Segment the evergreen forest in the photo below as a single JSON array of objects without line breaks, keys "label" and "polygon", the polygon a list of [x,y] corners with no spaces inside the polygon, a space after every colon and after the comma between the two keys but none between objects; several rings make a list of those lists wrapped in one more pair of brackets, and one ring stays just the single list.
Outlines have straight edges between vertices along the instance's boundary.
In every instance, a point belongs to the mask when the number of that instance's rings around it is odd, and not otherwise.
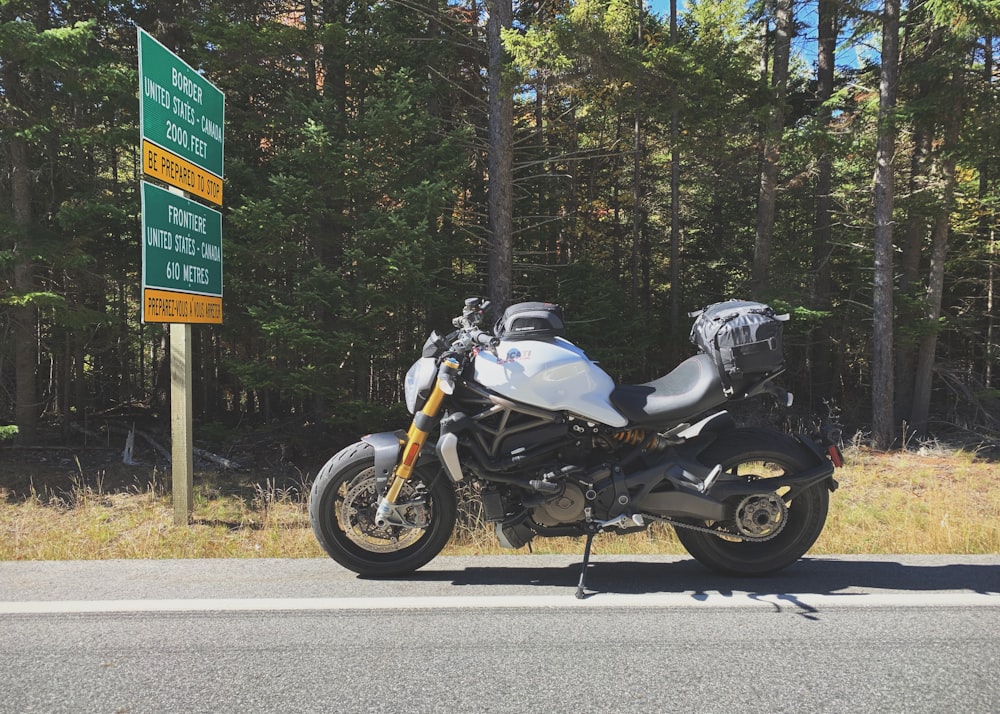
[{"label": "evergreen forest", "polygon": [[46,425],[63,430],[109,415],[169,412],[168,326],[141,322],[139,94],[136,29],[142,27],[225,93],[224,324],[192,327],[196,429],[314,423],[335,434],[399,428],[402,378],[430,330],[447,331],[467,296],[488,296],[496,307],[527,299],[557,302],[565,309],[569,336],[619,382],[649,382],[693,353],[688,313],[728,298],[758,299],[793,317],[785,326],[786,387],[796,394],[793,419],[830,418],[886,449],[914,435],[1000,440],[1000,329],[995,320],[1000,206],[1000,70],[997,66],[999,0],[374,0],[122,0],[0,0],[0,424],[16,425],[19,441],[35,443]]}]

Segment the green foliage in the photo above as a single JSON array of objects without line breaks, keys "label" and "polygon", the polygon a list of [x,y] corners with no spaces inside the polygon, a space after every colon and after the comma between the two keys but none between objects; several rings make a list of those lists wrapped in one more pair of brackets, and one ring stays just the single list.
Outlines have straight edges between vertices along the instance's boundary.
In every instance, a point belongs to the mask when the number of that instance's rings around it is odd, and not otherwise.
[{"label": "green foliage", "polygon": [[956,31],[974,35],[980,33],[993,33],[1000,24],[1000,5],[994,0],[927,0],[926,6],[929,13],[936,23]]},{"label": "green foliage", "polygon": [[[3,3],[0,10],[0,334],[8,335],[16,312],[29,310],[36,325],[37,373],[52,375],[39,399],[54,416],[104,409],[132,400],[162,407],[163,329],[139,323],[139,227],[135,23],[152,30],[225,92],[227,102],[224,226],[225,302],[223,326],[199,329],[196,361],[206,382],[198,407],[202,420],[312,418],[346,431],[379,428],[406,417],[399,411],[401,377],[431,327],[445,332],[463,297],[486,293],[485,95],[480,5],[460,1],[435,5],[312,3],[293,17],[276,6],[233,0],[184,7],[93,2]],[[763,5],[736,0],[683,2],[675,41],[666,23],[629,0],[570,0],[517,6],[515,28],[504,35],[515,83],[515,298],[550,299],[565,305],[571,337],[620,380],[657,378],[690,352],[684,313],[720,299],[748,296],[764,122],[771,100],[759,68],[772,44],[762,33]],[[1000,375],[995,348],[984,337],[992,324],[998,192],[998,103],[995,76],[986,77],[986,36],[996,28],[995,3],[978,0],[935,0],[910,8],[898,108],[897,227],[922,216],[917,279],[897,300],[897,349],[914,350],[921,336],[937,335],[941,356],[971,380]],[[845,34],[831,100],[816,101],[809,30],[796,40],[804,54],[793,65],[782,147],[771,283],[762,297],[794,316],[787,343],[790,388],[805,394],[825,366],[836,373],[814,388],[813,400],[867,405],[872,295],[871,202],[878,77],[877,59],[852,64],[851,49],[870,45],[876,25],[860,5],[837,6]],[[927,321],[930,223],[942,200],[940,161],[947,154],[957,157],[957,182],[940,317]],[[815,180],[821,155],[833,162],[830,245],[817,247]],[[14,208],[14,146],[26,148],[30,188],[26,221]],[[0,342],[0,419],[9,417],[14,345]],[[921,130],[931,138],[926,184],[915,183],[914,149]],[[673,157],[679,162],[678,245],[670,246]],[[942,126],[956,107],[963,113],[959,143],[942,150]],[[831,267],[827,294],[815,293],[820,260]],[[942,390],[934,393],[939,413],[961,406]],[[844,418],[862,427],[868,417],[863,405]],[[961,94],[941,77],[963,76]]]}]

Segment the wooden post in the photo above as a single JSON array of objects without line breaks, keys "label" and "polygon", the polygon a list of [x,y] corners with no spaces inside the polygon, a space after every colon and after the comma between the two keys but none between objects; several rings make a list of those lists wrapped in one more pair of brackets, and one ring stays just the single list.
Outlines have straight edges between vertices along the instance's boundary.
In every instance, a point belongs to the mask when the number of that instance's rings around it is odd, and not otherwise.
[{"label": "wooden post", "polygon": [[193,419],[192,390],[191,323],[170,323],[171,414],[172,454],[172,486],[174,521],[175,525],[188,525],[193,503]]}]

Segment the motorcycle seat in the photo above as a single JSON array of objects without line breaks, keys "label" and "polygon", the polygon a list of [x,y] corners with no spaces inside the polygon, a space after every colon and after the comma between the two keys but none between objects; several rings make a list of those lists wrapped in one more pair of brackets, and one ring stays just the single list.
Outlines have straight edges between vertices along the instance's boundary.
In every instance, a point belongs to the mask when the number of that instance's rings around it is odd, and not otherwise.
[{"label": "motorcycle seat", "polygon": [[724,386],[717,367],[710,356],[702,353],[687,359],[666,375],[654,381],[638,385],[618,385],[611,393],[610,400],[620,413],[633,423],[642,424],[658,424],[677,423],[708,409],[718,406],[726,401]]}]

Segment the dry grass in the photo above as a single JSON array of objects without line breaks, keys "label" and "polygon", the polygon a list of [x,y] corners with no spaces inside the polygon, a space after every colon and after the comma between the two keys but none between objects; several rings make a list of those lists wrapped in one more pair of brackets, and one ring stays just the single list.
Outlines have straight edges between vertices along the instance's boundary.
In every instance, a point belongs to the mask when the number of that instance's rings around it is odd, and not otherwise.
[{"label": "dry grass", "polygon": [[850,450],[848,465],[836,474],[841,488],[832,496],[829,522],[812,552],[832,554],[896,553],[903,554],[939,553],[979,554],[1000,552],[1000,467],[994,462],[979,458],[972,452],[957,451],[931,446],[912,452],[877,453],[858,449]]},{"label": "dry grass", "polygon": [[[172,524],[172,506],[160,473],[153,469],[144,484],[139,477],[127,488],[106,489],[102,473],[86,474],[81,468],[65,489],[47,487],[22,494],[0,485],[0,560],[43,559],[323,557],[309,526],[307,507],[308,479],[281,487],[271,478],[228,493],[211,474],[196,475],[196,495],[191,526],[177,527]],[[851,448],[847,466],[836,474],[841,487],[832,497],[828,525],[812,553],[1000,553],[1000,482],[997,465],[968,453],[937,449],[884,454]],[[595,542],[595,553],[677,554],[684,552],[669,528],[657,527],[645,532],[622,537],[600,536]],[[469,526],[458,529],[447,554],[482,554],[503,552],[488,528]],[[582,553],[582,539],[538,539],[532,544],[536,553]]]},{"label": "dry grass", "polygon": [[299,494],[276,489],[265,483],[250,500],[237,495],[225,495],[213,488],[197,487],[191,523],[188,527],[174,526],[171,497],[153,482],[143,491],[136,489],[106,494],[98,487],[82,485],[78,482],[67,493],[40,493],[11,504],[0,487],[0,560],[49,559],[312,557],[323,555],[311,532],[305,502]]}]

